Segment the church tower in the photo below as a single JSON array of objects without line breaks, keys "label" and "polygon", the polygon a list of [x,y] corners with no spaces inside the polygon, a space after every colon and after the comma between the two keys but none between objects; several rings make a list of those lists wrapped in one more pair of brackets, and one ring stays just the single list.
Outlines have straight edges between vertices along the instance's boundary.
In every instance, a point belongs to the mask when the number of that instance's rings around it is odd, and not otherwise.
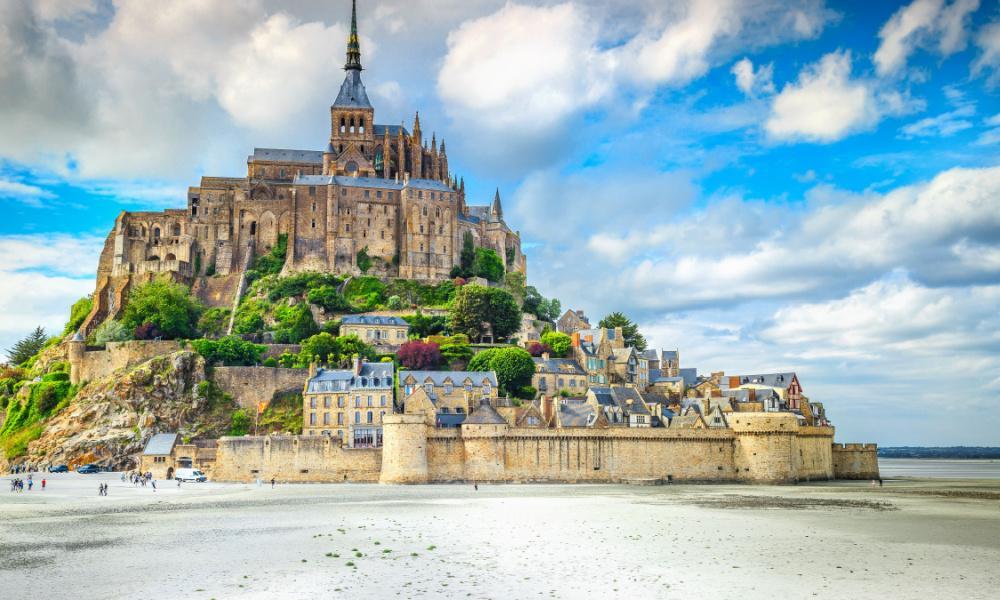
[{"label": "church tower", "polygon": [[338,95],[331,109],[331,133],[324,159],[324,173],[330,175],[375,176],[374,158],[376,143],[374,132],[374,109],[370,102],[361,78],[362,71],[360,45],[357,30],[357,19],[356,0],[352,4],[351,29],[347,44],[347,57],[344,69],[346,74]]}]

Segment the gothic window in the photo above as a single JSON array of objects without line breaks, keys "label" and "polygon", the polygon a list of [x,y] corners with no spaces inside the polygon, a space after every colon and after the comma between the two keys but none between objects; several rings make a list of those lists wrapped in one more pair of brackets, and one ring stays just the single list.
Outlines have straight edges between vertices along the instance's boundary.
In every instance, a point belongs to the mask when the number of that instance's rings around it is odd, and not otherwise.
[{"label": "gothic window", "polygon": [[316,196],[316,186],[309,186],[308,192],[309,196],[313,197]]},{"label": "gothic window", "polygon": [[314,200],[312,203],[312,212],[315,212],[316,210],[316,203]]},{"label": "gothic window", "polygon": [[427,216],[427,209],[426,207],[422,207],[422,214],[423,216]]},{"label": "gothic window", "polygon": [[340,133],[344,133],[346,129],[345,124],[345,119],[341,116],[340,123]]},{"label": "gothic window", "polygon": [[419,231],[422,235],[424,232],[424,226],[421,224],[419,227]]},{"label": "gothic window", "polygon": [[350,161],[345,165],[345,170],[347,173],[352,175],[358,171],[358,164],[354,161]]},{"label": "gothic window", "polygon": [[360,152],[363,153],[364,153],[364,145],[360,145]]},{"label": "gothic window", "polygon": [[173,235],[176,236],[180,236],[181,234],[181,226],[178,224],[174,224],[173,227]]},{"label": "gothic window", "polygon": [[344,146],[341,142],[341,144],[339,144],[339,152],[342,153],[344,152]]},{"label": "gothic window", "polygon": [[154,239],[159,239],[160,237],[160,231],[159,227],[154,227],[153,230],[153,235]]},{"label": "gothic window", "polygon": [[350,231],[350,224],[345,224],[345,232],[349,233]]},{"label": "gothic window", "polygon": [[311,228],[315,229],[316,225],[316,221],[314,220],[312,220],[311,223]]}]

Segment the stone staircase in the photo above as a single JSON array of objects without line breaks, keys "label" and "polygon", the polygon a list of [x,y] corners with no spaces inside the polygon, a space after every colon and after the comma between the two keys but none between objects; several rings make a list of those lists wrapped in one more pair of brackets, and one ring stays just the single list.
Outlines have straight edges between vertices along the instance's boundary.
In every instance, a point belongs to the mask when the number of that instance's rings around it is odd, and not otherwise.
[{"label": "stone staircase", "polygon": [[252,263],[255,245],[255,237],[250,237],[247,243],[247,248],[239,272],[239,282],[233,298],[233,302],[226,334],[231,336],[234,325],[236,312],[246,288],[246,273]]}]

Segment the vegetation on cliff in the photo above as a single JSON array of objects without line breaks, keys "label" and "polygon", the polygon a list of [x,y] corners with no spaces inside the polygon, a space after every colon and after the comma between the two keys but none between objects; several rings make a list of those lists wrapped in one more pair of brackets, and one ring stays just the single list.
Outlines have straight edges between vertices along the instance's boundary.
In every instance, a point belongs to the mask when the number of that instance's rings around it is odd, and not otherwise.
[{"label": "vegetation on cliff", "polygon": [[125,328],[133,331],[135,339],[151,339],[155,337],[162,337],[167,339],[190,338],[197,336],[196,326],[203,309],[191,295],[188,287],[172,282],[166,278],[158,278],[132,289],[120,320]]},{"label": "vegetation on cliff", "polygon": [[533,399],[535,391],[528,386],[535,371],[535,365],[531,356],[526,350],[516,347],[504,347],[487,349],[475,355],[468,364],[468,370],[473,371],[495,371],[501,393],[520,398]]},{"label": "vegetation on cliff", "polygon": [[466,285],[461,288],[453,301],[449,317],[449,325],[452,332],[463,333],[475,340],[480,340],[489,333],[496,339],[506,339],[520,328],[521,313],[511,294],[501,289],[474,285]]}]

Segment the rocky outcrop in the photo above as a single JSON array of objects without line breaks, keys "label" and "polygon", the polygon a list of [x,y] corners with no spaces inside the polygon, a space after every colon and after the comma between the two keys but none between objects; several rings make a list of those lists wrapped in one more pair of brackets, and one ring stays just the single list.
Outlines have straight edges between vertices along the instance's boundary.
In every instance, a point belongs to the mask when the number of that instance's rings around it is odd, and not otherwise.
[{"label": "rocky outcrop", "polygon": [[168,355],[156,357],[130,369],[117,372],[108,378],[87,384],[66,408],[47,422],[40,438],[29,444],[25,462],[41,465],[50,464],[78,465],[93,462],[120,469],[134,468],[138,463],[138,457],[150,437],[159,432],[179,432],[182,436],[218,435],[228,426],[234,406],[207,383],[204,360],[195,352],[179,351]]}]

